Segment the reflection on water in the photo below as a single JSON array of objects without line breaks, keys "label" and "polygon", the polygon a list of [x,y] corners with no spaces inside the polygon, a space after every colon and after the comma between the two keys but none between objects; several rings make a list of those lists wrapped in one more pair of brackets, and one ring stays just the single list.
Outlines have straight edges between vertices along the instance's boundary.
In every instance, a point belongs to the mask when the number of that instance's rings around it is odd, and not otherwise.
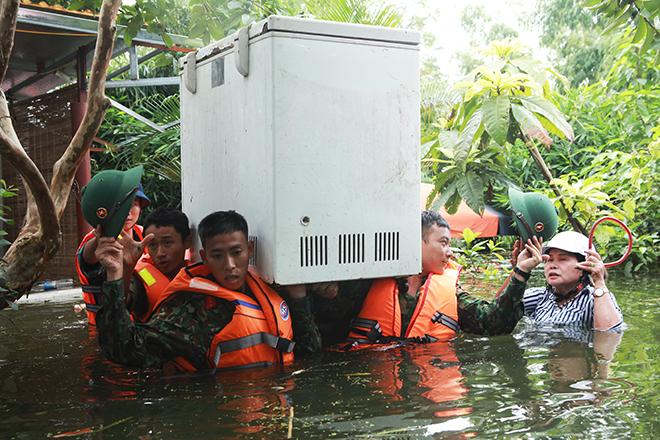
[{"label": "reflection on water", "polygon": [[623,335],[585,331],[573,328],[545,327],[521,321],[513,335],[486,338],[463,334],[455,341],[424,346],[394,347],[345,353],[328,352],[316,359],[297,361],[292,367],[232,372],[214,376],[166,377],[159,371],[118,367],[104,360],[83,316],[71,312],[75,300],[44,304],[25,303],[18,312],[4,311],[16,324],[0,319],[0,438],[36,438],[84,430],[77,438],[211,439],[224,438],[287,438],[290,429],[293,438],[372,438],[393,439],[416,438],[456,439],[473,438],[660,438],[659,403],[660,300],[657,277],[641,280],[616,278],[611,287],[623,309],[628,327]]}]

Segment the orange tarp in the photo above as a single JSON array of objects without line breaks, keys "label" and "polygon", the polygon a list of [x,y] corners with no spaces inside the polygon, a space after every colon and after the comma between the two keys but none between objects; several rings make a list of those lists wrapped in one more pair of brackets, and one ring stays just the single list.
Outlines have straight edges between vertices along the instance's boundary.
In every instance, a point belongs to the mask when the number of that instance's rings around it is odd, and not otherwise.
[{"label": "orange tarp", "polygon": [[[498,216],[486,210],[485,209],[482,217],[470,209],[463,199],[457,211],[454,215],[448,215],[443,206],[438,211],[449,224],[451,228],[451,238],[462,238],[462,232],[466,227],[475,232],[481,232],[479,238],[488,237],[493,237],[498,235],[498,225],[499,221]],[[434,185],[421,183],[421,209],[425,210],[427,200],[433,188]]]}]

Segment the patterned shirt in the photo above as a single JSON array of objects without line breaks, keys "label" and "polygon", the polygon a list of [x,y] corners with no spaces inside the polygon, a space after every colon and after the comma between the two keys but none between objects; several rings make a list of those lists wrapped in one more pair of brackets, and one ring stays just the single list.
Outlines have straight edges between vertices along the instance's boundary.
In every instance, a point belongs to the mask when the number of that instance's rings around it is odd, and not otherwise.
[{"label": "patterned shirt", "polygon": [[[123,365],[142,366],[158,366],[183,355],[196,369],[205,369],[210,367],[207,357],[207,352],[214,338],[233,318],[235,306],[229,301],[218,298],[213,307],[207,307],[206,295],[194,292],[181,293],[165,302],[147,323],[135,323],[130,319],[130,315],[124,304],[123,280],[117,280],[103,283],[103,306],[97,314],[96,319],[101,350],[110,361]],[[317,329],[306,329],[303,324],[310,321],[302,315],[311,311],[310,299],[289,303],[293,323],[300,321],[294,328],[295,355],[309,354],[321,344]],[[296,337],[296,329],[300,333]]]},{"label": "patterned shirt", "polygon": [[[577,324],[592,329],[594,325],[594,299],[593,295],[594,287],[587,285],[574,297],[560,306],[556,303],[555,296],[550,288],[542,287],[528,289],[525,293],[523,298],[525,315],[540,322],[556,324]],[[608,293],[620,316],[621,311],[612,292]],[[617,330],[621,328],[623,324],[622,318],[619,322],[608,330]]]}]

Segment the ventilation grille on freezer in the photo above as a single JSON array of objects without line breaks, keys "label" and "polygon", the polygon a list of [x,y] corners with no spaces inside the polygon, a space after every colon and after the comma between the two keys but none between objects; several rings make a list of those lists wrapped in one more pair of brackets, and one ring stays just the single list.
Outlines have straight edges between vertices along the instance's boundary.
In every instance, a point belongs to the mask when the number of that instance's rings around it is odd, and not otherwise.
[{"label": "ventilation grille on freezer", "polygon": [[365,259],[365,243],[364,234],[343,234],[339,236],[338,250],[339,252],[339,264],[360,263],[364,263]]},{"label": "ventilation grille on freezer", "polygon": [[328,241],[327,236],[317,236],[309,237],[300,237],[300,261],[301,267],[320,266],[324,266],[328,264],[328,252],[327,243]]},{"label": "ventilation grille on freezer", "polygon": [[374,261],[386,261],[399,260],[399,232],[383,232],[379,233],[375,233],[375,244],[374,248],[375,252]]}]

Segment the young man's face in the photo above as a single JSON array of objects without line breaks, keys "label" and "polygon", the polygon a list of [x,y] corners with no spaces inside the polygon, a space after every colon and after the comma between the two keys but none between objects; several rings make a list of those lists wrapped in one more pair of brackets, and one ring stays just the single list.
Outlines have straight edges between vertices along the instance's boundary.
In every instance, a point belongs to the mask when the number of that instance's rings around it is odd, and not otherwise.
[{"label": "young man's face", "polygon": [[185,252],[190,247],[192,239],[189,235],[185,241],[173,226],[165,226],[159,227],[151,225],[143,231],[145,236],[151,233],[155,234],[153,240],[147,245],[147,249],[151,258],[159,270],[170,279],[173,279],[185,264]]},{"label": "young man's face", "polygon": [[444,227],[439,227],[434,224],[429,228],[425,239],[422,240],[422,274],[427,275],[432,273],[440,275],[443,274],[446,267],[452,256],[452,252],[450,247],[451,241],[450,230]]},{"label": "young man's face", "polygon": [[242,231],[237,231],[232,233],[218,234],[206,240],[204,244],[204,248],[200,250],[200,255],[203,262],[208,266],[219,285],[227,289],[231,290],[244,292],[245,281],[248,271],[249,260],[252,258],[254,250],[253,243],[248,241]]}]

